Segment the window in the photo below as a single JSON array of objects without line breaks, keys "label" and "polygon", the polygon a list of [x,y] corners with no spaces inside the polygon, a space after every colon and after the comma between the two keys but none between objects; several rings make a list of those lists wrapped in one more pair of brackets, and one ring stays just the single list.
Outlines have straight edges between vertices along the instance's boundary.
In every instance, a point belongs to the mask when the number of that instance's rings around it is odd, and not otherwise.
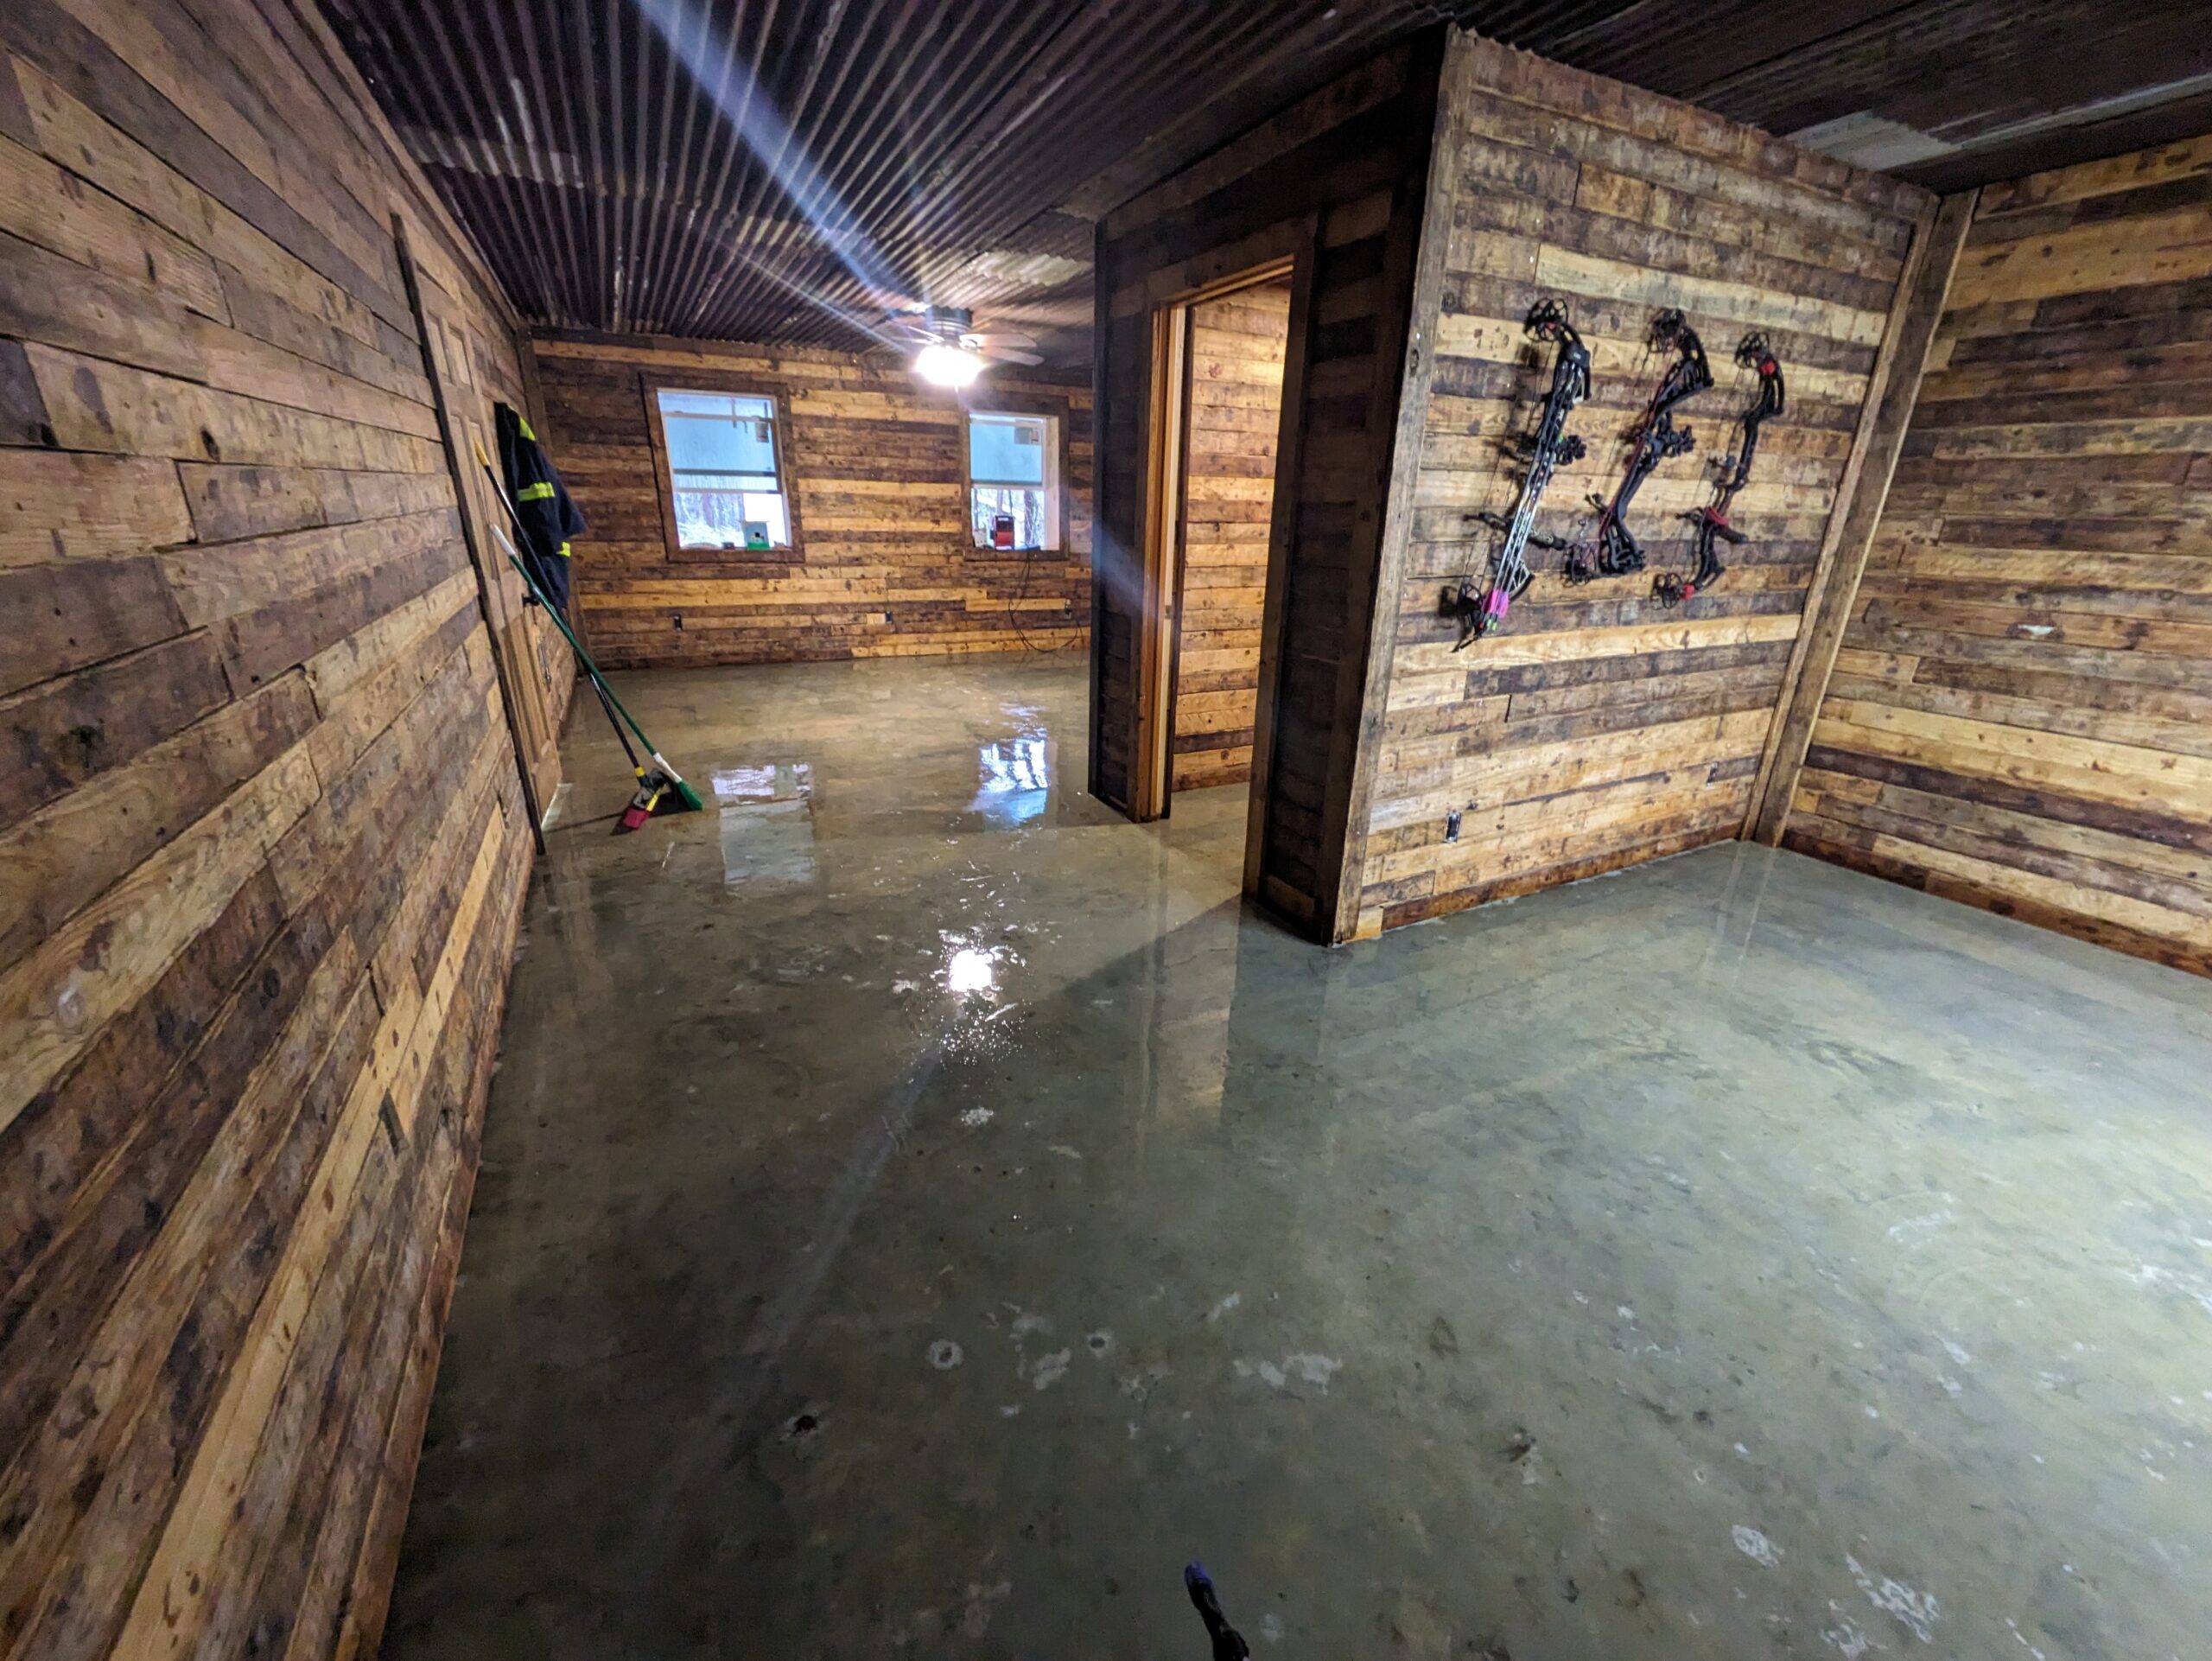
[{"label": "window", "polygon": [[1057,549],[1059,545],[1058,453],[1056,418],[1046,416],[970,412],[968,421],[971,535],[976,547],[1022,550]]},{"label": "window", "polygon": [[788,500],[779,475],[774,403],[768,396],[659,389],[656,394],[662,423],[678,546],[684,548],[769,550],[792,545]]}]

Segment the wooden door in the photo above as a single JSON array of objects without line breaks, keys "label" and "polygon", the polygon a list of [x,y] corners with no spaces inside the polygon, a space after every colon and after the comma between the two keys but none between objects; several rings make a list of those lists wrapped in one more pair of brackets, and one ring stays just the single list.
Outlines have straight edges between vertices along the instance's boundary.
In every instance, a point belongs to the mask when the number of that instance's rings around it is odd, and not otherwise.
[{"label": "wooden door", "polygon": [[540,636],[548,624],[524,604],[524,586],[505,553],[515,532],[503,505],[494,500],[479,457],[497,458],[493,391],[486,385],[450,295],[414,260],[403,225],[395,220],[395,232],[453,474],[465,541],[475,569],[509,725],[533,818],[539,827],[560,777],[557,720],[549,697]]}]

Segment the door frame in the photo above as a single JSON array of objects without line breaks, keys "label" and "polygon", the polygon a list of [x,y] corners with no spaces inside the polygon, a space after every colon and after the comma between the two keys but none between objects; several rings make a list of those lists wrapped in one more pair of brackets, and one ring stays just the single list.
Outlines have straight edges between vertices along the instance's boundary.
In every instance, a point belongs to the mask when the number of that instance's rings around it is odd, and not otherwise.
[{"label": "door frame", "polygon": [[1291,300],[1274,470],[1255,725],[1252,799],[1244,864],[1246,888],[1256,882],[1258,837],[1264,833],[1266,750],[1271,738],[1281,629],[1280,609],[1295,493],[1283,487],[1295,479],[1317,226],[1303,220],[1293,250],[1161,297],[1151,306],[1143,493],[1138,515],[1142,562],[1136,679],[1139,695],[1129,817],[1141,822],[1167,817],[1172,804],[1173,738],[1179,658],[1189,404],[1192,380],[1190,315],[1194,306],[1249,289],[1289,279]]}]

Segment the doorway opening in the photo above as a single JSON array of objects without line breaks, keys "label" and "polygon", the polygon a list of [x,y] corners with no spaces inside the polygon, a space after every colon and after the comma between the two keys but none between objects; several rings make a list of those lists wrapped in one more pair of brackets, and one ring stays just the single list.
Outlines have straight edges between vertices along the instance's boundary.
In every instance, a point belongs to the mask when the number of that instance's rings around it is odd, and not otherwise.
[{"label": "doorway opening", "polygon": [[1150,576],[1144,656],[1150,718],[1145,724],[1140,818],[1166,816],[1176,792],[1264,780],[1263,748],[1268,727],[1268,597],[1277,549],[1278,479],[1285,444],[1284,391],[1292,336],[1294,262],[1285,259],[1239,273],[1164,306],[1155,314],[1153,434],[1147,520]]},{"label": "doorway opening", "polygon": [[1176,590],[1171,607],[1174,643],[1170,684],[1169,792],[1249,781],[1291,290],[1285,275],[1190,307]]}]

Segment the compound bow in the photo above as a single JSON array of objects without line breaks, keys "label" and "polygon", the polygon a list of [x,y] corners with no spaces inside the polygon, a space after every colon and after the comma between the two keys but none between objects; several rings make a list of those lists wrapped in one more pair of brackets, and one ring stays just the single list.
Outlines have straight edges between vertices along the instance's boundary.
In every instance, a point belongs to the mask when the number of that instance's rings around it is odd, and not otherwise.
[{"label": "compound bow", "polygon": [[1691,452],[1694,440],[1690,427],[1675,428],[1671,414],[1676,407],[1714,385],[1702,342],[1678,309],[1658,312],[1649,328],[1652,349],[1675,353],[1641,420],[1632,432],[1633,447],[1622,480],[1610,502],[1593,494],[1590,501],[1599,510],[1594,569],[1579,549],[1569,553],[1563,572],[1571,582],[1587,582],[1597,576],[1629,574],[1644,568],[1645,555],[1626,523],[1626,515],[1637,491],[1663,460]]},{"label": "compound bow", "polygon": [[1551,382],[1535,431],[1506,439],[1501,447],[1527,468],[1510,516],[1488,512],[1467,516],[1503,534],[1493,555],[1489,584],[1480,588],[1471,574],[1444,591],[1440,613],[1457,620],[1459,632],[1455,651],[1501,626],[1510,605],[1526,589],[1533,574],[1525,559],[1526,547],[1566,548],[1565,541],[1534,532],[1533,525],[1541,497],[1557,468],[1581,458],[1586,452],[1582,440],[1564,431],[1570,411],[1591,395],[1591,356],[1560,301],[1547,298],[1533,305],[1523,325],[1533,339],[1559,345]]},{"label": "compound bow", "polygon": [[1741,440],[1735,454],[1719,459],[1713,502],[1686,514],[1696,523],[1694,544],[1695,563],[1688,580],[1669,572],[1654,576],[1653,596],[1669,608],[1713,586],[1726,570],[1717,553],[1717,540],[1739,545],[1746,538],[1732,525],[1727,516],[1734,498],[1748,483],[1762,423],[1784,411],[1785,391],[1782,367],[1764,334],[1755,332],[1745,334],[1733,354],[1738,366],[1756,370],[1758,390],[1740,419]]}]

